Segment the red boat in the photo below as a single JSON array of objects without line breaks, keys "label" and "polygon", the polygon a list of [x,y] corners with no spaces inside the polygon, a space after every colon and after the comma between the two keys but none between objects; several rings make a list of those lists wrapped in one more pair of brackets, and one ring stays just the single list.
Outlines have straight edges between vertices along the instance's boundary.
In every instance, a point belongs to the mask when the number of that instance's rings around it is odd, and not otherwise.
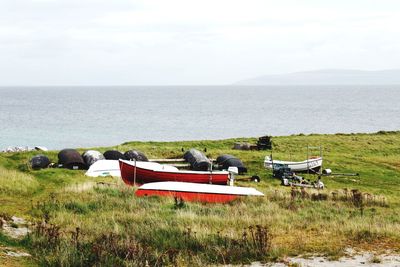
[{"label": "red boat", "polygon": [[150,183],[153,182],[164,182],[169,181],[214,184],[226,185],[229,178],[229,172],[225,171],[188,171],[180,170],[175,167],[167,165],[163,165],[152,162],[146,162],[119,160],[119,164],[122,178],[125,183],[129,185]]},{"label": "red boat", "polygon": [[135,193],[136,196],[167,196],[181,199],[185,201],[193,201],[215,203],[224,203],[232,201],[238,197],[249,196],[264,196],[264,194],[253,188],[243,187],[216,185],[192,183],[180,182],[157,182],[155,183],[148,183],[141,186]]}]

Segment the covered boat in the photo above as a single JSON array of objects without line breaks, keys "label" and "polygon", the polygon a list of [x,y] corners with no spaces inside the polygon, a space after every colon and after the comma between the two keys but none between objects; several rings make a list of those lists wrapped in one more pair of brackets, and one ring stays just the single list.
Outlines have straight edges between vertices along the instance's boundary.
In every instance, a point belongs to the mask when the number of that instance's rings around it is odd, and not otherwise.
[{"label": "covered boat", "polygon": [[97,161],[100,160],[104,160],[105,158],[101,152],[93,150],[88,150],[82,154],[82,157],[87,166],[91,166],[93,164]]},{"label": "covered boat", "polygon": [[140,161],[149,161],[147,157],[143,152],[136,150],[128,150],[130,151],[126,151],[124,154],[125,159],[128,160],[135,161],[133,160]]},{"label": "covered boat", "polygon": [[296,172],[304,172],[310,170],[314,171],[318,171],[321,168],[323,159],[321,158],[323,157],[310,158],[310,159],[298,162],[288,161],[284,161],[272,159],[270,156],[266,156],[265,159],[264,163],[264,167],[268,169],[273,169],[277,165],[284,166],[282,165],[287,165],[287,166],[291,171]]},{"label": "covered boat", "polygon": [[216,163],[219,165],[220,169],[224,169],[226,170],[230,167],[237,167],[238,169],[239,174],[242,174],[247,172],[247,168],[246,168],[241,160],[231,155],[225,154],[218,157],[217,156]]},{"label": "covered boat", "polygon": [[264,196],[264,194],[253,188],[245,187],[228,186],[220,185],[202,184],[182,182],[158,182],[154,183],[148,183],[141,186],[135,193],[136,196],[168,196],[181,199],[185,201],[193,201],[217,203],[223,203],[231,201],[239,197],[246,196]]},{"label": "covered boat", "polygon": [[125,183],[132,186],[134,183],[141,184],[153,182],[173,181],[198,183],[219,184],[224,184],[226,185],[229,178],[229,171],[189,171],[179,170],[175,167],[168,165],[163,165],[153,162],[146,162],[119,160],[119,164],[122,178]]},{"label": "covered boat", "polygon": [[189,163],[192,170],[199,171],[207,171],[212,168],[211,167],[211,162],[203,153],[198,150],[192,148],[183,155],[184,159]]},{"label": "covered boat", "polygon": [[104,176],[108,176],[121,177],[121,174],[118,160],[98,160],[90,166],[88,170],[85,174],[86,176],[95,177]]},{"label": "covered boat", "polygon": [[58,163],[60,167],[65,168],[76,170],[79,169],[86,169],[86,165],[82,157],[79,153],[79,152],[74,149],[62,149],[58,154]]},{"label": "covered boat", "polygon": [[32,158],[30,161],[32,169],[37,170],[44,168],[47,168],[51,163],[48,157],[44,155],[40,154],[33,157]]},{"label": "covered boat", "polygon": [[124,155],[120,151],[116,150],[109,150],[105,152],[104,151],[104,155],[103,153],[105,159],[109,160],[113,160],[126,159]]}]

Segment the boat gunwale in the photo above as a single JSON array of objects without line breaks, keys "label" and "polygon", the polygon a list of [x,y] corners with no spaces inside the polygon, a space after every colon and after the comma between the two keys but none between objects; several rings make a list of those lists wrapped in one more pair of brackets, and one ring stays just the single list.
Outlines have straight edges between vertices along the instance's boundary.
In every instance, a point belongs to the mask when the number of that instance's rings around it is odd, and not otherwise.
[{"label": "boat gunwale", "polygon": [[318,158],[306,160],[299,162],[286,161],[278,160],[265,160],[264,163],[269,165],[276,164],[296,165],[298,165],[305,164],[318,161],[322,161],[324,159],[321,157]]},{"label": "boat gunwale", "polygon": [[185,174],[207,175],[229,175],[229,172],[227,171],[191,171],[179,170],[175,171],[171,170],[156,170],[139,166],[135,166],[135,165],[128,163],[131,161],[122,160],[120,159],[119,161],[133,167],[144,170],[156,172],[166,173]]}]

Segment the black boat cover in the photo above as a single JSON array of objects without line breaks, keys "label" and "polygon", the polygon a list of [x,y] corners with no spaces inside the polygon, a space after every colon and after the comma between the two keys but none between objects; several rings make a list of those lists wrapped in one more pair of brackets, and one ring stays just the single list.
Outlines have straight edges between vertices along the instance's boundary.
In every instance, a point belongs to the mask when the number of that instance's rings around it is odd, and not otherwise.
[{"label": "black boat cover", "polygon": [[126,159],[124,155],[120,152],[116,150],[109,150],[105,152],[104,151],[104,155],[105,159],[110,160],[115,160],[124,159],[124,160]]},{"label": "black boat cover", "polygon": [[211,162],[204,154],[197,150],[192,148],[184,154],[184,158],[190,165],[192,170],[199,171],[206,171],[210,169],[211,167]]},{"label": "black boat cover", "polygon": [[82,154],[82,156],[86,165],[89,167],[94,163],[99,160],[104,160],[105,158],[101,152],[93,150],[88,150]]},{"label": "black boat cover", "polygon": [[61,167],[75,170],[78,169],[86,169],[87,167],[82,157],[79,153],[79,152],[74,149],[62,149],[58,154],[58,162]]},{"label": "black boat cover", "polygon": [[44,155],[40,154],[35,156],[30,160],[30,162],[32,169],[36,170],[44,168],[47,168],[50,164],[51,163],[48,157]]},{"label": "black boat cover", "polygon": [[148,161],[148,159],[145,154],[137,150],[129,150],[124,153],[125,158],[128,160],[134,160],[136,159],[138,161]]},{"label": "black boat cover", "polygon": [[220,168],[221,169],[227,170],[230,167],[237,167],[240,175],[247,172],[247,168],[246,168],[241,160],[231,155],[225,154],[218,157],[217,157],[216,161]]}]

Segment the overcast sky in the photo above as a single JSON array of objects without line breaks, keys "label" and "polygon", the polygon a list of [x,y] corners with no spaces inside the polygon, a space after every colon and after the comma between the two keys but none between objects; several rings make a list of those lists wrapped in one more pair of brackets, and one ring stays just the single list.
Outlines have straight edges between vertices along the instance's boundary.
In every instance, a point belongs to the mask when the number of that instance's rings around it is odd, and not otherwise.
[{"label": "overcast sky", "polygon": [[0,85],[180,85],[227,84],[255,76],[325,68],[338,68],[370,70],[400,68],[400,0],[337,0],[333,1],[315,0],[245,0],[241,1],[229,0],[161,0],[157,1],[149,0],[0,0]]}]

